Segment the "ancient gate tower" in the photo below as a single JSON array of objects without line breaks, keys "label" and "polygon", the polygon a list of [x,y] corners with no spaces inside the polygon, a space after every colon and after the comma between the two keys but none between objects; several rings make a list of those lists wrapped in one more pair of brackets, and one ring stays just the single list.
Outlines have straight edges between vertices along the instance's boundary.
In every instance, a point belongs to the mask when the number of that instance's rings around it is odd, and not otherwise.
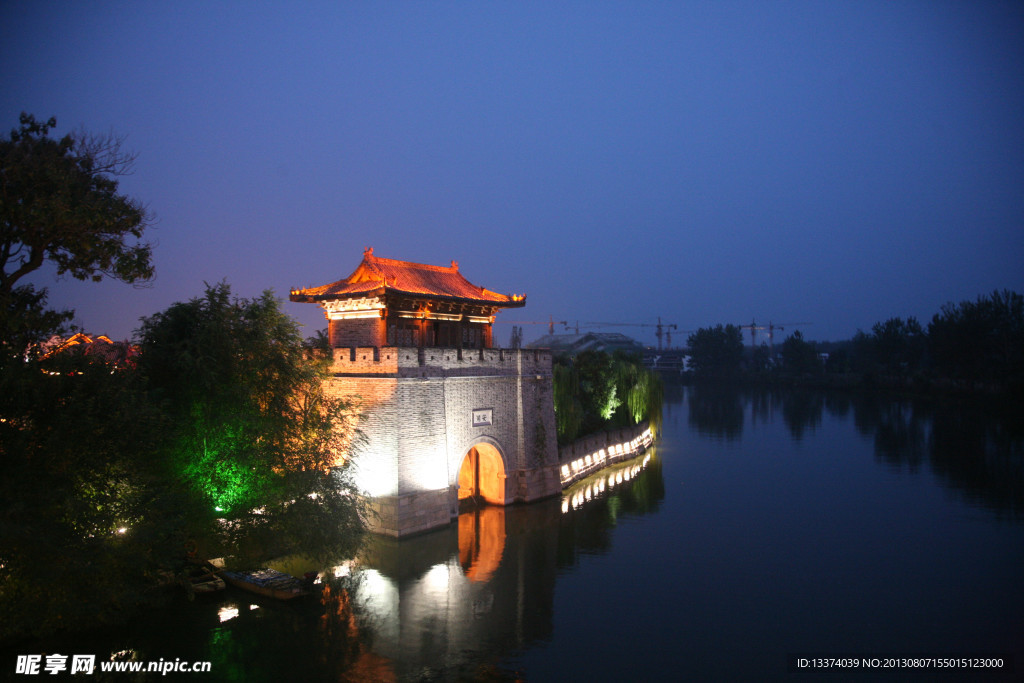
[{"label": "ancient gate tower", "polygon": [[372,531],[399,537],[446,525],[458,515],[460,500],[471,499],[498,505],[531,501],[560,493],[552,388],[552,363],[549,351],[493,348],[492,326],[498,309],[525,306],[525,296],[500,294],[475,285],[462,276],[456,262],[445,268],[376,257],[371,247],[350,277],[327,285],[291,291],[290,301],[319,303],[325,310],[333,356],[332,376],[327,380],[331,394],[355,401],[366,418],[360,426],[366,438],[353,446],[357,485],[371,497],[371,507],[378,515],[369,521]]}]

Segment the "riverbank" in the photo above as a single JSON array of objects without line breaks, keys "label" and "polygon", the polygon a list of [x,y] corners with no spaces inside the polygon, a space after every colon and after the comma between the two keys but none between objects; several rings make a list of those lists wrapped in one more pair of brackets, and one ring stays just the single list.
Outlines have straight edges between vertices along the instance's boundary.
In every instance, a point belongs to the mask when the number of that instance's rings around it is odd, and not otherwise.
[{"label": "riverbank", "polygon": [[662,380],[670,382],[677,382],[685,385],[713,384],[743,388],[834,390],[900,398],[907,398],[997,401],[1024,410],[1024,390],[1018,387],[988,383],[930,377],[918,375],[912,377],[869,373],[834,373],[812,374],[774,373],[742,373],[702,376],[691,373],[661,373]]},{"label": "riverbank", "polygon": [[559,469],[561,485],[563,490],[575,482],[611,465],[634,458],[642,454],[652,445],[654,440],[649,421],[645,421],[633,427],[608,430],[587,435],[559,448]]}]

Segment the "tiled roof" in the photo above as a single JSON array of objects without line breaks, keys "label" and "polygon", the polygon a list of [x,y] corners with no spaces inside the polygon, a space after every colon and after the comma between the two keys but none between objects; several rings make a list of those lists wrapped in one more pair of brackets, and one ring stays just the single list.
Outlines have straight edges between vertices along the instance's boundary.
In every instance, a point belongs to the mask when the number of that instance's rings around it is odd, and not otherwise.
[{"label": "tiled roof", "polygon": [[427,265],[398,260],[375,257],[371,249],[365,250],[363,260],[352,274],[346,278],[330,284],[291,291],[291,300],[308,302],[387,294],[400,294],[462,300],[498,306],[522,306],[525,302],[525,295],[505,295],[474,285],[459,273],[457,262],[453,261],[450,267]]},{"label": "tiled roof", "polygon": [[116,365],[121,364],[134,365],[139,349],[128,341],[113,342],[107,337],[103,335],[91,337],[83,333],[78,333],[65,340],[56,336],[47,341],[43,346],[42,359],[51,358],[63,353],[77,353],[83,355],[96,357],[107,363]]},{"label": "tiled roof", "polygon": [[605,351],[609,352],[620,349],[631,351],[642,351],[644,346],[629,336],[619,333],[610,333],[588,332],[581,334],[560,334],[546,335],[527,345],[527,348],[545,348],[560,352],[564,351],[574,354],[589,350]]}]

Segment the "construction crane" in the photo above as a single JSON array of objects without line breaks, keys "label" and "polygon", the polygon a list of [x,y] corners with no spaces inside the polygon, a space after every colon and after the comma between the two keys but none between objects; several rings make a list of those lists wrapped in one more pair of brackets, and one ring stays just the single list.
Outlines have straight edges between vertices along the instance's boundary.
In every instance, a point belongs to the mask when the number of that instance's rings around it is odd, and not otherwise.
[{"label": "construction crane", "polygon": [[768,330],[769,347],[771,355],[774,355],[774,331],[779,330],[784,330],[786,326],[792,327],[808,325],[812,323],[804,322],[795,322],[776,324],[771,322],[766,326],[761,326],[757,325],[756,321],[753,319],[751,325],[740,325],[739,328],[750,330],[752,348],[756,347],[756,335],[758,330]]},{"label": "construction crane", "polygon": [[667,342],[667,347],[671,349],[671,334],[672,330],[678,330],[678,325],[674,324],[663,323],[659,315],[657,324],[635,323],[618,323],[586,322],[583,326],[592,327],[633,326],[644,327],[656,327],[655,335],[658,340],[658,350],[662,351],[662,339],[665,335]]},{"label": "construction crane", "polygon": [[549,334],[554,334],[554,329],[556,324],[565,326],[566,331],[570,329],[568,321],[555,321],[551,315],[548,321],[528,321],[506,320],[496,320],[495,323],[518,325],[547,325],[549,329]]}]

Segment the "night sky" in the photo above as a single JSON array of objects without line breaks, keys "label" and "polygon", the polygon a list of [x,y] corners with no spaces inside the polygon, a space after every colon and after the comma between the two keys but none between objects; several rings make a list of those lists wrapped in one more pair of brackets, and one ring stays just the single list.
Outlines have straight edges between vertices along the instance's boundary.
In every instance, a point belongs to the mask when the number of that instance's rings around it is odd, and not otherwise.
[{"label": "night sky", "polygon": [[[967,1],[733,2],[292,2],[4,2],[0,3],[0,125],[6,135],[22,111],[58,120],[57,136],[74,129],[122,134],[139,159],[121,189],[146,203],[158,219],[152,231],[157,277],[149,288],[55,280],[51,269],[34,280],[51,288],[51,304],[77,309],[76,322],[92,333],[129,338],[141,318],[203,293],[203,283],[226,279],[240,297],[331,282],[351,274],[369,245],[378,256],[442,265],[456,259],[468,280],[504,293],[527,293],[527,308],[501,313],[498,319],[674,323],[683,331],[720,323],[808,322],[801,332],[812,340],[840,340],[891,316],[929,318],[943,305],[1005,288],[1024,293],[1024,3]],[[310,334],[325,325],[319,306],[285,303]],[[653,328],[609,328],[654,343]],[[496,341],[507,345],[511,325],[496,327]],[[547,332],[542,325],[525,326],[527,341]]]}]

